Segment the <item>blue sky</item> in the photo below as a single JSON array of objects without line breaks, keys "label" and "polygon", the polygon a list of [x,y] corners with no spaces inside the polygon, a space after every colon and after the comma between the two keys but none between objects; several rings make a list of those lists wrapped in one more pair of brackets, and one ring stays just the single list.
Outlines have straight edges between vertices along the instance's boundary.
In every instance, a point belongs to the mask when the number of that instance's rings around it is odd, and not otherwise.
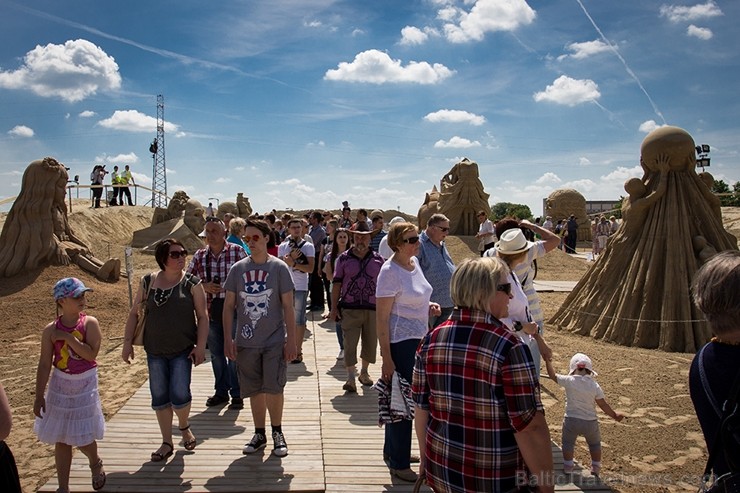
[{"label": "blue sky", "polygon": [[181,189],[205,204],[212,197],[230,201],[243,191],[256,211],[287,208],[338,208],[345,199],[354,207],[396,209],[415,214],[426,193],[463,156],[477,162],[490,203],[504,201],[528,204],[539,215],[543,198],[557,188],[576,188],[589,199],[611,200],[625,194],[621,185],[631,176],[640,176],[639,147],[647,132],[663,124],[677,125],[692,134],[698,144],[710,144],[713,175],[728,182],[740,181],[740,30],[740,1],[676,1],[663,3],[632,0],[379,0],[373,1],[293,0],[205,2],[183,1],[0,1],[0,198],[17,195],[26,164],[49,154],[63,162],[86,181],[94,163],[130,164],[139,183],[151,185],[152,160],[147,148],[156,134],[156,95],[164,95],[168,192]]}]

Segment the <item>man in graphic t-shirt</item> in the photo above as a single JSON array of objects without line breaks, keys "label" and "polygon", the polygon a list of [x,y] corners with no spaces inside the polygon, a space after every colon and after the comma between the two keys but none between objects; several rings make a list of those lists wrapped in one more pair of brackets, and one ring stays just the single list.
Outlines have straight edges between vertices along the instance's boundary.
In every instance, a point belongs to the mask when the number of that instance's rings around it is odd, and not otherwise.
[{"label": "man in graphic t-shirt", "polygon": [[224,317],[224,337],[227,341],[225,351],[228,359],[236,360],[242,398],[249,398],[255,431],[251,441],[244,446],[243,454],[251,454],[266,446],[266,415],[269,411],[274,445],[273,454],[281,458],[289,453],[281,425],[284,400],[284,389],[287,379],[287,362],[296,357],[295,320],[293,310],[293,296],[294,286],[290,271],[286,263],[267,253],[267,245],[271,229],[265,221],[249,220],[245,230],[246,240],[252,254],[232,266],[225,283],[226,295],[224,306],[225,315],[237,311],[235,338],[231,338],[233,321],[232,317]]}]

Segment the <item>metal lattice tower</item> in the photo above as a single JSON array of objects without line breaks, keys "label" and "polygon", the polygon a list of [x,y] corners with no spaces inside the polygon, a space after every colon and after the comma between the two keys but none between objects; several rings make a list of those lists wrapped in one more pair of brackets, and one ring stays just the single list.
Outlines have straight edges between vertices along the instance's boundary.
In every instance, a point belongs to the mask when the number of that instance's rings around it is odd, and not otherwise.
[{"label": "metal lattice tower", "polygon": [[157,95],[157,137],[150,147],[153,159],[152,190],[152,207],[167,207],[168,198],[167,193],[166,165],[165,158],[164,121],[164,100],[163,95]]}]

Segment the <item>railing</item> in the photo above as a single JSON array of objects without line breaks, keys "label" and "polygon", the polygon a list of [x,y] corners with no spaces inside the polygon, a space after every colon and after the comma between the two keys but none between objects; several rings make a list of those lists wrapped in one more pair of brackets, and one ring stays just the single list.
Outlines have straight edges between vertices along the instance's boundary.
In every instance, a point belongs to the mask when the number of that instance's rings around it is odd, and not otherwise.
[{"label": "railing", "polygon": [[[109,190],[124,188],[134,188],[133,199],[134,204],[137,204],[138,194],[138,189],[142,189],[149,192],[165,196],[168,200],[171,198],[162,192],[154,190],[145,186],[136,184],[128,185],[81,185],[76,183],[72,183],[67,186],[69,201],[69,212],[72,212],[72,190],[76,188],[76,198],[79,198],[80,192],[79,194],[80,189],[90,189],[90,199],[92,202],[92,189],[103,189],[103,197],[105,197],[106,208],[109,206],[108,194]],[[14,200],[15,198],[5,200]]]}]

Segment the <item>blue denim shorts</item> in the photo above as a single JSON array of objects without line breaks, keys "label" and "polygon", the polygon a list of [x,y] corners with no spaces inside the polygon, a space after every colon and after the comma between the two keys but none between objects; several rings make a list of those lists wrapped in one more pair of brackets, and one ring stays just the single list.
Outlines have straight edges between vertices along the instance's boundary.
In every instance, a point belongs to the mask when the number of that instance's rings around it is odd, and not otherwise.
[{"label": "blue denim shorts", "polygon": [[177,409],[183,408],[190,404],[192,398],[190,389],[192,368],[192,362],[189,356],[191,349],[177,354],[164,356],[155,356],[147,354],[147,361],[149,373],[150,392],[152,397],[152,410],[161,410],[170,407]]},{"label": "blue denim shorts", "polygon": [[307,322],[306,310],[307,306],[308,290],[294,290],[294,305],[295,321],[296,325],[301,326],[305,326]]}]

